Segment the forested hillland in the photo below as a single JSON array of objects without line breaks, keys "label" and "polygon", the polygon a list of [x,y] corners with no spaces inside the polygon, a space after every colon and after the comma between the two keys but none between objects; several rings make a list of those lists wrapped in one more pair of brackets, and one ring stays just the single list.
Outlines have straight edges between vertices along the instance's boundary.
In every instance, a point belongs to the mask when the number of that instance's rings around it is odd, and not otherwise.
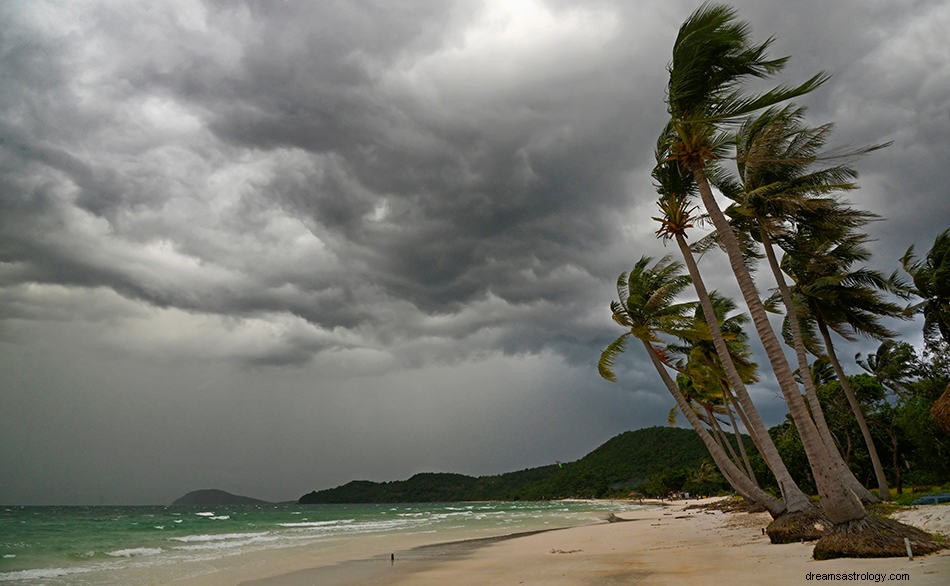
[{"label": "forested hillland", "polygon": [[692,430],[669,427],[653,427],[626,432],[616,436],[577,461],[533,468],[497,475],[476,477],[447,473],[418,473],[407,480],[386,482],[354,481],[335,488],[308,493],[299,499],[300,504],[401,502],[438,502],[496,500],[540,500],[562,498],[596,498],[626,495],[632,490],[664,474],[676,474],[698,469],[708,455],[704,446]]}]

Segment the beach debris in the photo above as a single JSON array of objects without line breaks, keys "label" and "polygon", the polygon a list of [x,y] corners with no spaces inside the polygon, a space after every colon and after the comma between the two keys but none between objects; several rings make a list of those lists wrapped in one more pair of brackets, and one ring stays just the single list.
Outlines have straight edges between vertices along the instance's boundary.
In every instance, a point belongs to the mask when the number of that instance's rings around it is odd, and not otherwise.
[{"label": "beach debris", "polygon": [[550,553],[555,554],[569,554],[581,552],[584,550],[580,549],[574,549],[568,550],[556,549],[557,548],[550,550]]}]

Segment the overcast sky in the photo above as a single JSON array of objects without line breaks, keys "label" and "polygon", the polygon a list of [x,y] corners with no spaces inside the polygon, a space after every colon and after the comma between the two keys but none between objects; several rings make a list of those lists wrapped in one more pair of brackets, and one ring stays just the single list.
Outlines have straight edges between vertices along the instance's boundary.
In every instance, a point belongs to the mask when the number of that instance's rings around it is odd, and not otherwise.
[{"label": "overcast sky", "polygon": [[[490,474],[576,459],[619,432],[664,423],[672,403],[638,347],[621,359],[619,385],[599,380],[595,366],[601,349],[621,332],[608,317],[615,278],[644,254],[674,253],[653,237],[652,148],[665,119],[666,67],[677,28],[698,3],[677,0],[645,1],[204,2],[181,0],[148,3],[0,1],[0,351],[0,503],[163,503],[193,489],[212,487],[279,501],[355,479],[394,480],[424,471]],[[781,80],[793,84],[824,68],[834,78],[805,100],[811,122],[836,122],[836,146],[893,141],[894,146],[857,162],[862,189],[850,199],[887,219],[871,226],[877,268],[891,272],[909,244],[924,252],[950,221],[945,171],[950,158],[950,5],[942,1],[735,2],[758,40],[775,35],[774,55],[793,55]],[[785,416],[778,392],[766,377],[753,391],[771,425]],[[734,291],[722,257],[712,253],[701,261],[714,287]],[[891,325],[918,344],[920,321]],[[874,345],[845,346],[844,357]]]}]

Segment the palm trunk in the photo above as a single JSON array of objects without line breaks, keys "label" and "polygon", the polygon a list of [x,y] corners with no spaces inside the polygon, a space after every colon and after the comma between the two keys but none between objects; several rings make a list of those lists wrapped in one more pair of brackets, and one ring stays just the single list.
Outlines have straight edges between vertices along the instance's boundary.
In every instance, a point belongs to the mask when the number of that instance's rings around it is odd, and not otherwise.
[{"label": "palm trunk", "polygon": [[[743,424],[746,430],[751,430],[751,425],[749,420],[738,403],[736,398],[734,396],[730,396],[730,400],[733,402],[736,409],[736,412]],[[762,454],[762,450],[757,435],[750,431],[749,436],[759,454]]]},{"label": "palm trunk", "polygon": [[882,500],[889,500],[889,491],[883,467],[864,415],[863,411],[835,353],[829,330],[823,320],[817,318],[818,327],[823,339],[827,352],[846,397],[857,422],[867,447],[879,489],[879,495]]},{"label": "palm trunk", "polygon": [[738,454],[719,424],[711,407],[707,405],[703,405],[706,414],[710,421],[709,425],[714,431],[720,442],[720,444],[724,446],[730,458],[737,467],[742,466],[741,460]]},{"label": "palm trunk", "polygon": [[867,512],[859,499],[843,480],[836,475],[837,468],[818,432],[800,391],[794,381],[790,367],[769,320],[750,273],[744,262],[739,244],[727,220],[717,204],[702,167],[697,166],[692,169],[704,206],[718,232],[720,240],[727,254],[741,292],[750,312],[754,325],[768,357],[789,409],[790,414],[798,430],[815,479],[825,514],[834,524],[842,524],[867,518]]},{"label": "palm trunk", "polygon": [[737,424],[736,418],[732,410],[731,394],[728,389],[724,389],[723,396],[724,404],[731,423],[739,451],[744,465],[751,480],[757,484],[758,483],[751,465],[740,430]]},{"label": "palm trunk", "polygon": [[676,384],[672,379],[650,343],[645,340],[641,340],[655,368],[680,409],[699,436],[719,469],[737,492],[751,501],[760,504],[765,507],[773,518],[777,517],[785,512],[786,508],[782,502],[769,495],[756,485],[750,481],[740,469],[734,465],[722,449],[710,435],[690,407]]},{"label": "palm trunk", "polygon": [[707,290],[692,253],[682,234],[676,234],[676,240],[692,280],[709,328],[717,354],[723,367],[731,387],[735,393],[752,426],[749,431],[759,437],[760,453],[775,476],[789,512],[794,512],[812,509],[812,503],[795,482],[780,456],[732,360],[722,334],[720,325]]},{"label": "palm trunk", "polygon": [[816,387],[808,363],[806,350],[796,307],[786,280],[778,262],[768,231],[760,223],[759,234],[767,259],[785,306],[793,341],[799,372],[804,383],[806,402],[812,415],[813,420],[831,458],[835,460],[835,464],[838,468],[837,474],[845,480],[862,501],[876,503],[877,499],[860,483],[843,459],[822,411]]},{"label": "palm trunk", "polygon": [[898,495],[902,494],[902,477],[899,462],[899,445],[897,436],[891,428],[886,425],[880,425],[888,435],[891,442],[892,452],[892,466],[894,473],[895,482]]}]

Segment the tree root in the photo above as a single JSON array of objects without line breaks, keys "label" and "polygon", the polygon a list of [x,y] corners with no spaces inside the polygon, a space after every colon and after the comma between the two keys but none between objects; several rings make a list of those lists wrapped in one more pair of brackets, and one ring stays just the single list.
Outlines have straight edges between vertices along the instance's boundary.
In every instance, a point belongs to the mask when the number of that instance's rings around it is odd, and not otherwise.
[{"label": "tree root", "polygon": [[778,544],[817,540],[828,533],[833,525],[824,515],[819,507],[814,508],[804,511],[783,514],[773,520],[766,528],[766,532],[772,544]]},{"label": "tree root", "polygon": [[866,518],[834,526],[828,533],[817,541],[813,553],[814,559],[819,560],[845,557],[852,558],[901,557],[908,555],[904,538],[910,539],[913,555],[924,555],[944,549],[946,545],[936,540],[929,533],[894,520],[869,514]]}]

